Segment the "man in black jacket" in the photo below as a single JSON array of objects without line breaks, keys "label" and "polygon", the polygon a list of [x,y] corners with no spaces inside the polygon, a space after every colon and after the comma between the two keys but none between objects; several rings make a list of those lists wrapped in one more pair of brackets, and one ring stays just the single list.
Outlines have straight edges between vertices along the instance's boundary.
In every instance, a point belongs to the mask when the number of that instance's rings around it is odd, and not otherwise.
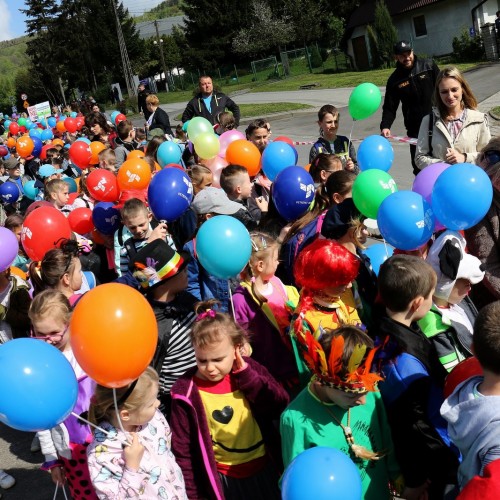
[{"label": "man in black jacket", "polygon": [[213,125],[218,124],[217,118],[219,114],[227,109],[232,112],[237,126],[239,125],[240,115],[240,110],[237,104],[224,94],[215,92],[213,86],[212,77],[204,75],[200,77],[199,84],[199,88],[200,92],[187,104],[182,116],[182,122],[184,123],[194,117],[200,116],[205,118]]},{"label": "man in black jacket", "polygon": [[[404,122],[409,137],[417,139],[422,118],[431,112],[432,98],[439,69],[437,65],[430,59],[420,59],[415,55],[409,42],[405,41],[400,41],[394,45],[394,54],[397,61],[396,69],[390,76],[387,82],[383,109],[382,120],[380,124],[381,134],[385,137],[391,137],[391,127],[395,119],[398,107],[401,100]],[[417,175],[420,170],[416,166],[414,159],[416,151],[416,145],[410,145],[410,151],[414,174]]]},{"label": "man in black jacket", "polygon": [[144,83],[140,83],[138,87],[138,109],[139,113],[143,114],[146,122],[151,114],[151,113],[148,109],[146,103],[146,98],[151,93],[147,91]]}]

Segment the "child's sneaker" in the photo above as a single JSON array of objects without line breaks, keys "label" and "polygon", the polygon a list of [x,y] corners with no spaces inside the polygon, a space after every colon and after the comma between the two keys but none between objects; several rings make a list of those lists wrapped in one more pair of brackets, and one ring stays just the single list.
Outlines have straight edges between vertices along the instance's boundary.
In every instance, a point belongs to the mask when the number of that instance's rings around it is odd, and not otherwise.
[{"label": "child's sneaker", "polygon": [[37,434],[35,434],[30,447],[30,451],[33,453],[41,451],[40,442]]},{"label": "child's sneaker", "polygon": [[15,485],[15,479],[4,471],[0,469],[0,487],[3,489],[8,489]]}]

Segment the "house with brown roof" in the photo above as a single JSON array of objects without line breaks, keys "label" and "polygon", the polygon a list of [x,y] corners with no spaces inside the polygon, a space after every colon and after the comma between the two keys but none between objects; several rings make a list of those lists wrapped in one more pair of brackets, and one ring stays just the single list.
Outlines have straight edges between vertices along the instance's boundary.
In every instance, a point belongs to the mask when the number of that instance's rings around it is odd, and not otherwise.
[{"label": "house with brown roof", "polygon": [[[410,41],[416,53],[430,57],[448,54],[453,51],[452,44],[453,38],[460,35],[464,27],[471,33],[480,33],[480,29],[487,23],[494,22],[496,11],[500,10],[500,0],[385,0],[397,31],[399,39]],[[364,0],[349,18],[346,30],[347,51],[357,69],[368,69],[371,65],[367,26],[373,24],[376,0]]]}]

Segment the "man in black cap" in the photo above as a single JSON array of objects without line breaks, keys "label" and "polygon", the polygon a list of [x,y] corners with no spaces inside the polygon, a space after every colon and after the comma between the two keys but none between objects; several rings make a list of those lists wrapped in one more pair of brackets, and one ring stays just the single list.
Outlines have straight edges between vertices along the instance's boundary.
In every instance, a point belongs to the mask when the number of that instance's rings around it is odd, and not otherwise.
[{"label": "man in black cap", "polygon": [[[380,124],[381,134],[385,137],[391,137],[391,127],[395,119],[398,106],[401,101],[405,125],[408,137],[417,138],[422,118],[431,112],[432,98],[439,69],[437,65],[430,59],[420,59],[415,55],[409,41],[400,41],[394,45],[394,55],[397,62],[396,68],[387,81],[385,97],[383,107],[382,120]],[[414,174],[417,175],[420,170],[416,166],[414,159],[417,145],[410,145],[410,151]]]}]

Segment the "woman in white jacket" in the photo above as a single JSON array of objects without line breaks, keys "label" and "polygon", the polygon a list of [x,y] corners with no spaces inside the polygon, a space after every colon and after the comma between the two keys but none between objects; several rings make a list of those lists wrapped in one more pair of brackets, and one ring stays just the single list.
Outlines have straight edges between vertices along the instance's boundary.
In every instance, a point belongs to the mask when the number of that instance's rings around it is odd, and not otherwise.
[{"label": "woman in white jacket", "polygon": [[423,118],[420,128],[415,161],[420,170],[433,163],[444,162],[451,164],[462,163],[475,163],[480,151],[488,142],[491,136],[488,123],[487,116],[477,110],[477,101],[464,77],[456,67],[446,67],[438,74],[434,95],[434,107],[431,113]]}]

